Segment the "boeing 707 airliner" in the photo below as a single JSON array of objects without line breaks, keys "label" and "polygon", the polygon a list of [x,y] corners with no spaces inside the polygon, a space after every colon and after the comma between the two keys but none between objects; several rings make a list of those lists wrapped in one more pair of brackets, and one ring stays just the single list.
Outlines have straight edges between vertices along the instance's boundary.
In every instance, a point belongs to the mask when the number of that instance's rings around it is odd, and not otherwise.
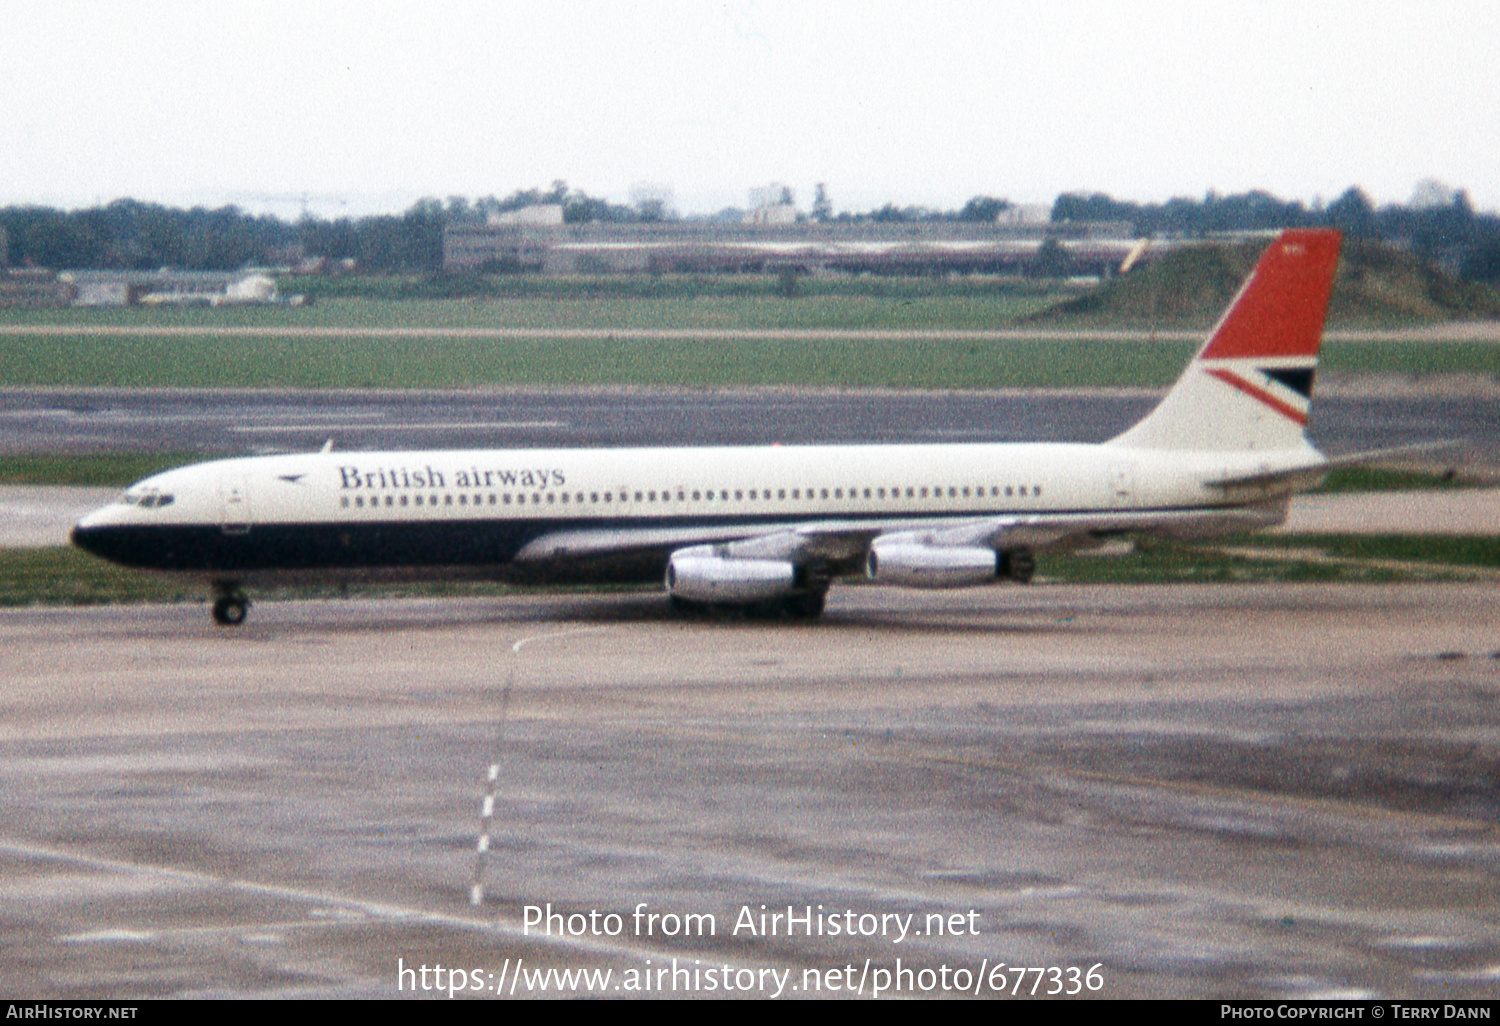
[{"label": "boeing 707 airliner", "polygon": [[324,452],[217,460],[174,469],[133,484],[117,502],[82,519],[71,534],[76,546],[122,565],[201,581],[214,592],[213,617],[224,626],[243,623],[249,607],[243,588],[268,583],[478,578],[529,581],[663,581],[674,606],[746,605],[815,619],[833,579],[854,574],[899,587],[942,588],[1031,579],[1037,552],[1086,549],[1128,533],[1199,538],[1280,524],[1293,492],[1316,484],[1332,465],[1305,437],[1317,357],[1341,244],[1336,230],[1289,230],[1275,239],[1189,366],[1154,410],[1126,432],[1102,444],[1061,443]]}]

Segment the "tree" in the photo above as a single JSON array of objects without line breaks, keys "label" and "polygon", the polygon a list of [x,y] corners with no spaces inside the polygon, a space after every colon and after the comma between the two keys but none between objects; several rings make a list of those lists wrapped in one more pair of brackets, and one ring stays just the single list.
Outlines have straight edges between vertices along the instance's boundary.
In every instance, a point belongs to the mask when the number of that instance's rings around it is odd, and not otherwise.
[{"label": "tree", "polygon": [[812,220],[821,222],[832,218],[832,206],[827,194],[825,183],[820,182],[815,185],[815,197],[810,214]]},{"label": "tree", "polygon": [[958,220],[969,222],[981,222],[992,223],[996,221],[1001,213],[1010,207],[1010,203],[1006,200],[985,196],[975,196],[968,201],[958,214]]},{"label": "tree", "polygon": [[1358,239],[1374,235],[1376,228],[1374,209],[1365,193],[1357,187],[1351,187],[1329,206],[1324,214],[1328,226],[1339,228],[1348,237]]}]

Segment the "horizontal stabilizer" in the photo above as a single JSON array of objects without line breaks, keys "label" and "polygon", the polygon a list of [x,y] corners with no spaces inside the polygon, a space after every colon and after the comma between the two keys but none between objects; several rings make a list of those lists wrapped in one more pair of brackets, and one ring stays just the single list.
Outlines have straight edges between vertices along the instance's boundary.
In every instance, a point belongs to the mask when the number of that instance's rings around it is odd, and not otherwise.
[{"label": "horizontal stabilizer", "polygon": [[1223,478],[1204,482],[1209,487],[1228,489],[1246,487],[1265,487],[1279,484],[1288,486],[1294,491],[1314,487],[1332,470],[1367,465],[1450,449],[1459,444],[1457,440],[1444,440],[1361,452],[1325,459],[1315,464]]}]

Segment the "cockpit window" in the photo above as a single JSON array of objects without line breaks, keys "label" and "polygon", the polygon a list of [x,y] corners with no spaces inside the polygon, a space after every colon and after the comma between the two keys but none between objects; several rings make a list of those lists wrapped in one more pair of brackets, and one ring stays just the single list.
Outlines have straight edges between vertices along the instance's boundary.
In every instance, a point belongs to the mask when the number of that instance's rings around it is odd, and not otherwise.
[{"label": "cockpit window", "polygon": [[128,491],[123,495],[123,500],[126,504],[139,506],[148,509],[161,508],[172,504],[176,497],[172,494],[163,494],[152,490],[150,491],[132,492]]}]

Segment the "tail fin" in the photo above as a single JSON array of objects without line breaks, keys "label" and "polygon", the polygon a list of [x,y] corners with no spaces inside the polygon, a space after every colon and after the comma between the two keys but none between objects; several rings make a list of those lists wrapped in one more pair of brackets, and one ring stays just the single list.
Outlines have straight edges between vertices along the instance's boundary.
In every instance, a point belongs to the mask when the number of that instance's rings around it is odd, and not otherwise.
[{"label": "tail fin", "polygon": [[1197,355],[1164,399],[1147,417],[1107,444],[1128,448],[1209,451],[1253,451],[1303,448],[1317,358],[1341,244],[1339,231],[1321,230],[1285,230],[1263,254],[1254,271]]}]

